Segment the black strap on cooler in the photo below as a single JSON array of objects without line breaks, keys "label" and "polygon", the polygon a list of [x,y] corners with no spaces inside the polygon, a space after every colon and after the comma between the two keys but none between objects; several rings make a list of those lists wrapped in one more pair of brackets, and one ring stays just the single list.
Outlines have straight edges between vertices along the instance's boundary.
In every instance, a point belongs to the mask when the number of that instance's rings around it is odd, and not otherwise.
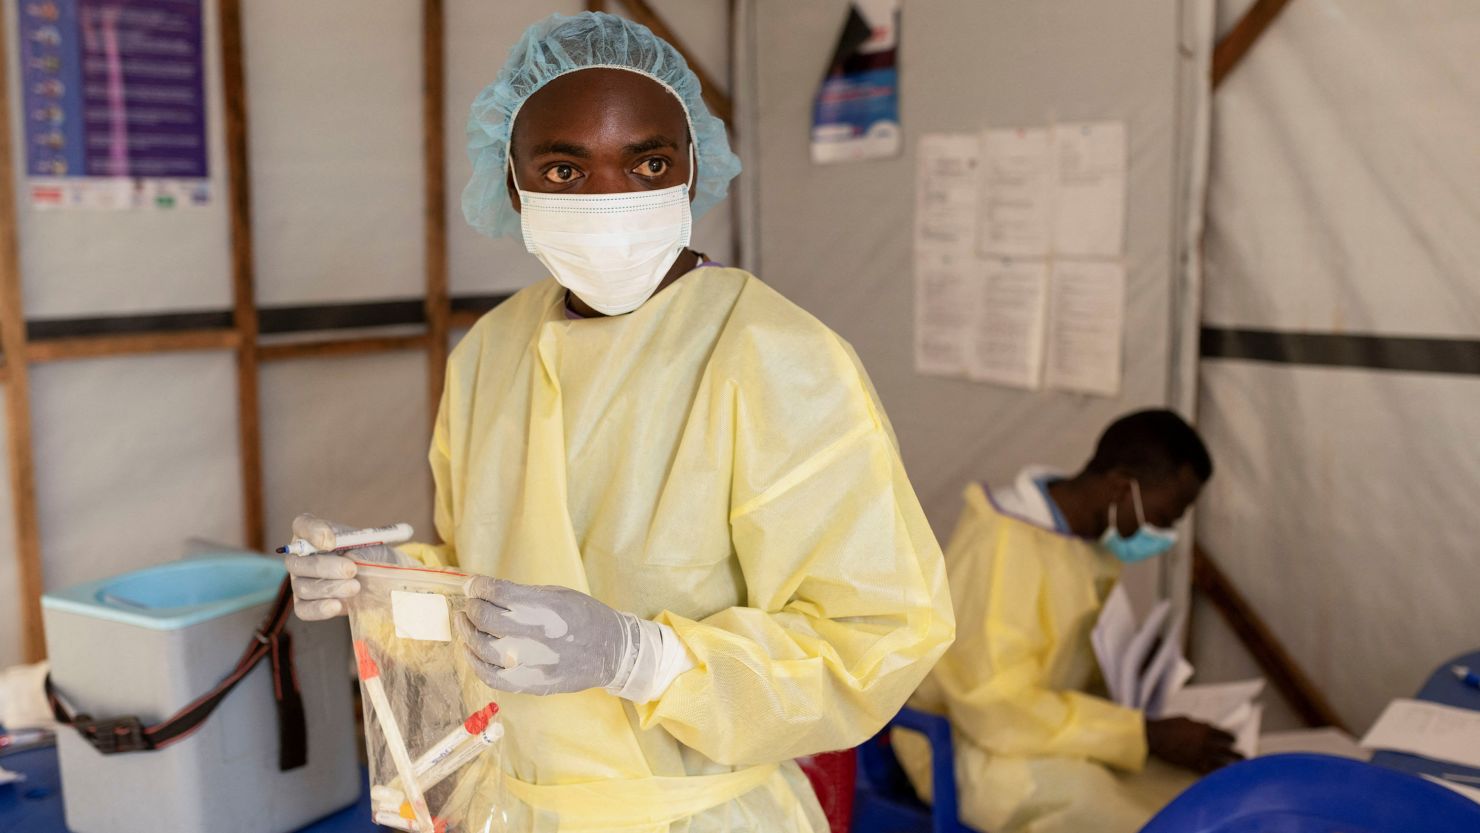
[{"label": "black strap on cooler", "polygon": [[45,683],[45,691],[56,721],[76,729],[100,754],[111,754],[162,749],[193,734],[235,687],[266,657],[270,662],[276,703],[279,740],[279,770],[286,771],[303,766],[307,760],[307,734],[305,713],[293,662],[292,637],[285,627],[293,605],[293,596],[289,580],[285,578],[270,612],[232,671],[213,689],[168,718],[151,726],[146,726],[135,716],[98,720],[86,714],[72,715],[62,702],[48,674]]}]

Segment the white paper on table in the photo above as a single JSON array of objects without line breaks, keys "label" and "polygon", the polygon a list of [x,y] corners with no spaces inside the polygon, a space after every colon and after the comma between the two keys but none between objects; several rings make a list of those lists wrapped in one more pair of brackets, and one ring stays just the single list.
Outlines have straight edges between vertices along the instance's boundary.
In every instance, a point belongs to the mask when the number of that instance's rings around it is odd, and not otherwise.
[{"label": "white paper on table", "polygon": [[1170,696],[1161,713],[1162,717],[1181,716],[1222,727],[1235,722],[1240,718],[1240,711],[1251,704],[1263,691],[1266,682],[1262,677],[1244,681],[1188,686]]},{"label": "white paper on table", "polygon": [[1121,687],[1121,670],[1127,650],[1136,633],[1134,612],[1128,593],[1122,584],[1117,584],[1104,601],[1098,620],[1091,633],[1091,643],[1099,664],[1111,700],[1124,705],[1128,699],[1127,693]]},{"label": "white paper on table", "polygon": [[1045,386],[1055,389],[1113,396],[1119,392],[1121,382],[1122,352],[1125,306],[1125,269],[1120,263],[1056,260],[1053,265],[1049,288],[1049,307],[1046,338]]},{"label": "white paper on table", "polygon": [[971,379],[1036,390],[1040,386],[1048,285],[1047,262],[1041,259],[1019,260],[1004,258],[979,258],[979,296],[967,354],[967,372]]},{"label": "white paper on table", "polygon": [[1390,703],[1361,742],[1364,747],[1397,751],[1480,768],[1480,712],[1429,702],[1398,698]]},{"label": "white paper on table", "polygon": [[915,251],[952,252],[965,256],[975,251],[974,241],[977,223],[977,188],[979,141],[975,134],[926,134],[920,138],[917,150],[916,214],[915,219]]},{"label": "white paper on table", "polygon": [[1480,787],[1471,786],[1428,774],[1422,774],[1423,778],[1453,791],[1480,804]]},{"label": "white paper on table", "polygon": [[0,766],[0,786],[13,783],[25,781],[26,777],[24,774],[8,770]]},{"label": "white paper on table", "polygon": [[1127,175],[1127,148],[1126,127],[1123,122],[1088,122],[1058,125],[1053,129],[1054,177],[1052,243],[1056,256],[1117,257],[1123,253]]},{"label": "white paper on table", "polygon": [[981,135],[981,168],[979,176],[979,224],[977,239],[979,251],[988,255],[1028,257],[1045,257],[1052,249],[1051,230],[1053,196],[1053,156],[1050,130],[1045,128],[986,129]]},{"label": "white paper on table", "polygon": [[974,255],[917,251],[915,257],[915,363],[917,372],[940,375],[956,375],[965,372],[970,341],[980,295],[980,277],[974,273],[978,267]]},{"label": "white paper on table", "polygon": [[1370,759],[1372,752],[1363,749],[1353,737],[1342,730],[1332,727],[1326,727],[1321,729],[1274,732],[1261,735],[1259,742],[1259,755],[1266,755],[1302,752],[1316,753],[1365,761]]},{"label": "white paper on table", "polygon": [[1221,727],[1233,732],[1235,736],[1234,750],[1246,758],[1253,758],[1258,755],[1264,705],[1260,704],[1251,704],[1246,716],[1239,722],[1230,727]]}]

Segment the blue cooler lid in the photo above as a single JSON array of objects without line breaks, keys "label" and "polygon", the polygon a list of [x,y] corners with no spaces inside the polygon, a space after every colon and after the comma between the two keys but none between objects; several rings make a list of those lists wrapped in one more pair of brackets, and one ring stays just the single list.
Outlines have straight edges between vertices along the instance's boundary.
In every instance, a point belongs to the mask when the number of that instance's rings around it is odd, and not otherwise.
[{"label": "blue cooler lid", "polygon": [[42,595],[42,604],[44,608],[165,631],[185,628],[273,600],[286,571],[280,560],[262,556],[233,554],[199,557],[140,570]]}]

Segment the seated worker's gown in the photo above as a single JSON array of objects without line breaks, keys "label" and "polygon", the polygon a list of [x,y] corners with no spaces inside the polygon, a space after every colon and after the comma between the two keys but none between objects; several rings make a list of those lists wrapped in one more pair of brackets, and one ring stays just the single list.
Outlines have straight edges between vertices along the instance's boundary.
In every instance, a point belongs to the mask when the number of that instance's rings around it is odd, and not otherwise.
[{"label": "seated worker's gown", "polygon": [[[904,472],[890,426],[852,349],[825,326],[743,270],[703,267],[690,272],[627,315],[569,321],[563,288],[549,279],[521,291],[480,320],[452,353],[430,455],[436,486],[435,521],[444,545],[402,547],[428,565],[445,565],[522,583],[574,587],[621,611],[667,624],[695,664],[652,702],[634,704],[598,689],[543,697],[495,692],[505,729],[501,778],[492,772],[469,787],[489,813],[508,815],[499,833],[590,831],[633,833],[826,833],[826,821],[794,757],[857,745],[878,730],[906,700],[953,637],[954,628],[941,553]],[[463,695],[469,703],[487,702],[490,690],[466,674]]]},{"label": "seated worker's gown", "polygon": [[[1100,676],[1089,638],[1104,600],[1120,577],[1120,563],[1100,546],[1071,535],[1044,488],[1052,473],[1029,467],[1012,486],[987,492],[977,483],[966,488],[964,511],[945,552],[958,629],[957,640],[911,701],[912,706],[949,717],[952,724],[958,794],[963,822],[985,833],[1133,833],[1196,777],[1148,757],[1142,713],[1085,692]],[[893,732],[895,750],[918,793],[930,800],[930,747],[917,732]]]}]

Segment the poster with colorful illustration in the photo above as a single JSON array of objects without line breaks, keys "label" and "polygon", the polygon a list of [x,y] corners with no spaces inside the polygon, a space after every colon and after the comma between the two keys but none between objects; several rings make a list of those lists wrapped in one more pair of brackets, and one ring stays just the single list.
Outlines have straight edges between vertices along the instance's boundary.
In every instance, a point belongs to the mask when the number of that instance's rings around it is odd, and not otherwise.
[{"label": "poster with colorful illustration", "polygon": [[890,157],[900,154],[902,143],[898,96],[899,92],[898,59],[900,14],[900,0],[853,0],[827,73],[814,99],[810,155],[815,164],[824,164]]},{"label": "poster with colorful illustration", "polygon": [[80,208],[117,209],[203,205],[210,201],[201,0],[18,0],[18,11],[27,190],[30,203],[38,209]]}]

